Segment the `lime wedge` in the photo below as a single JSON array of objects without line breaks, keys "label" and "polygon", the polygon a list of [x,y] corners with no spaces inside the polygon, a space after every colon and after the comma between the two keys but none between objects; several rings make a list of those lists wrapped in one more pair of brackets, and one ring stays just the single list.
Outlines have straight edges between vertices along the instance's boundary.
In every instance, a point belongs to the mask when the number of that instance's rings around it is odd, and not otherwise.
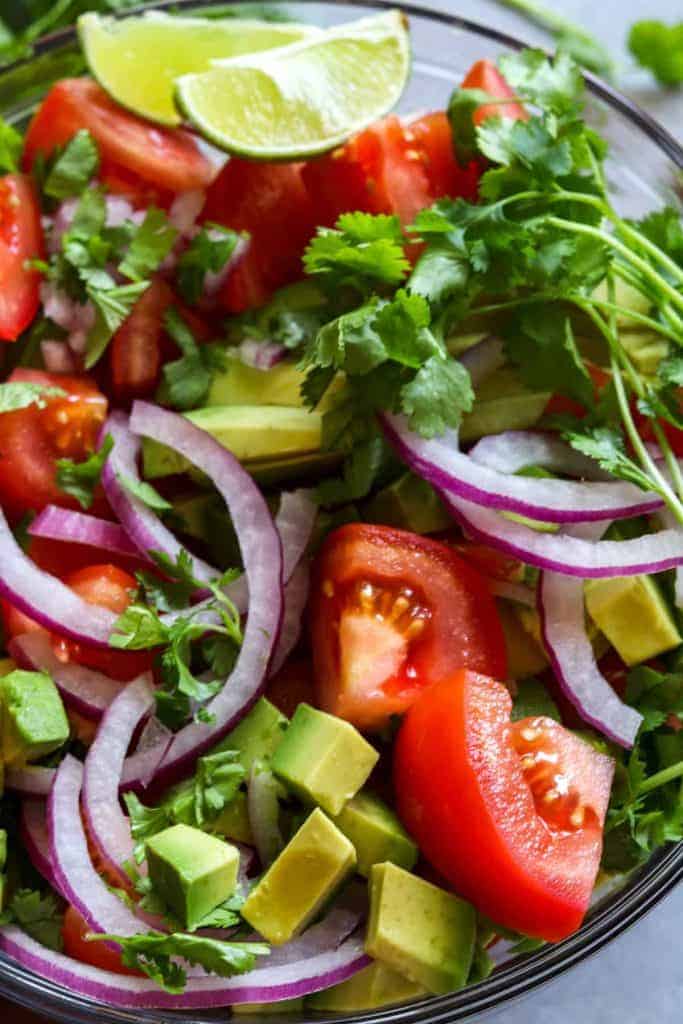
[{"label": "lime wedge", "polygon": [[352,134],[388,112],[399,99],[410,71],[410,51],[406,20],[400,12],[394,10],[348,23],[277,50],[213,62],[210,71],[182,76],[176,83],[176,101],[187,118],[209,141],[228,151],[254,159],[287,160],[304,158],[332,149]]},{"label": "lime wedge", "polygon": [[102,87],[120,104],[140,115],[166,125],[177,125],[181,120],[173,99],[175,78],[188,73],[206,71],[214,59],[231,57],[288,45],[304,38],[321,34],[317,28],[293,23],[279,23],[231,18],[218,20],[173,16],[158,12],[149,12],[141,16],[133,16],[119,20],[93,13],[84,14],[78,20],[79,37],[90,71]]}]

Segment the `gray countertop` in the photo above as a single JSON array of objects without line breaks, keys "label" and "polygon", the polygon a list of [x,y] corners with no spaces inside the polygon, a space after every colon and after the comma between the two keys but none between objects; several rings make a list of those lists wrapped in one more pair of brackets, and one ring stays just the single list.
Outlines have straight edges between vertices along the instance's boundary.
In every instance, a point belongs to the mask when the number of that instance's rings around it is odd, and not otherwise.
[{"label": "gray countertop", "polygon": [[[681,956],[683,933],[683,889],[682,885],[644,919],[590,960],[503,1011],[477,1019],[476,1024],[486,1024],[503,1021],[507,1024],[645,1024],[678,1024],[683,1018],[683,960]],[[641,18],[658,18],[670,22],[683,18],[682,0],[586,0],[555,0],[554,6],[594,33],[608,45],[621,65],[620,85],[627,93],[667,126],[676,137],[683,140],[683,91],[662,91],[649,81],[648,76],[630,67],[625,47],[628,25]],[[445,0],[444,7],[476,20],[487,20],[529,42],[547,42],[547,37],[518,16],[482,0]]]}]

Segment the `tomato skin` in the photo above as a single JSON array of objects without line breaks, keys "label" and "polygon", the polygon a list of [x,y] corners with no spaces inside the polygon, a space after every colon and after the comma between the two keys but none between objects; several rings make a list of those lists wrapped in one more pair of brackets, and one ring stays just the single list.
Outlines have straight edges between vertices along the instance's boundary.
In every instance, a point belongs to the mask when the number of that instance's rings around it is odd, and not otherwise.
[{"label": "tomato skin", "polygon": [[21,174],[11,174],[0,178],[0,341],[15,341],[34,319],[39,309],[40,273],[26,267],[26,261],[44,256],[44,244],[39,205],[33,186],[29,178]]},{"label": "tomato skin", "polygon": [[[505,679],[507,669],[505,641],[495,603],[483,578],[448,546],[402,530],[364,524],[348,524],[331,533],[320,551],[313,572],[310,612],[313,660],[318,706],[364,729],[381,728],[392,714],[404,713],[424,689],[463,665]],[[408,594],[408,607],[397,618],[395,600]],[[364,589],[368,584],[375,595],[367,606]],[[377,665],[387,674],[369,678]],[[367,677],[362,674],[360,659],[367,660]],[[413,625],[414,616],[425,620],[417,627]]]},{"label": "tomato skin", "polygon": [[125,110],[115,103],[97,83],[88,78],[62,79],[53,86],[32,120],[26,135],[23,158],[24,169],[31,170],[38,154],[48,155],[58,146],[66,143],[81,129],[87,129],[98,144],[101,160],[101,180],[111,185],[113,190],[127,192],[136,178],[148,188],[174,193],[207,188],[214,176],[213,166],[201,152],[192,136],[186,130],[155,125]]},{"label": "tomato skin", "polygon": [[226,280],[220,295],[222,306],[230,312],[240,312],[264,303],[275,289],[293,281],[302,276],[302,252],[317,228],[313,205],[302,179],[300,163],[260,163],[234,158],[227,163],[208,192],[202,218],[250,234],[250,242],[247,250]]},{"label": "tomato skin", "polygon": [[74,906],[70,905],[65,912],[62,930],[62,936],[65,954],[70,957],[81,962],[118,974],[137,977],[140,973],[124,967],[121,962],[121,955],[104,942],[88,940],[86,936],[92,932],[85,920]]},{"label": "tomato skin", "polygon": [[476,202],[478,191],[478,183],[481,171],[476,161],[472,161],[463,169],[456,160],[452,129],[447,114],[443,111],[435,111],[411,122],[403,129],[406,140],[420,155],[429,183],[433,199],[444,197],[461,197],[470,202]]},{"label": "tomato skin", "polygon": [[[460,671],[431,687],[409,710],[398,734],[394,754],[394,784],[399,815],[432,865],[452,884],[455,890],[498,924],[555,942],[579,928],[588,906],[601,855],[603,823],[609,799],[614,763],[550,719],[529,719],[514,726],[509,722],[512,701],[506,687],[472,672]],[[515,731],[528,724],[550,738],[562,772],[579,795],[587,812],[582,825],[554,827],[541,814],[532,787],[514,743]],[[545,777],[547,786],[553,785],[552,768]]]},{"label": "tomato skin", "polygon": [[[461,89],[479,89],[493,96],[505,99],[515,96],[514,91],[508,84],[493,62],[485,59],[476,62],[467,73],[461,85]],[[474,115],[475,124],[480,124],[489,117],[498,116],[515,120],[529,120],[529,113],[522,105],[515,103],[486,104],[478,108]]]},{"label": "tomato skin", "polygon": [[162,341],[164,332],[163,317],[173,302],[173,294],[169,286],[161,279],[155,279],[137,301],[126,319],[116,332],[109,346],[109,359],[111,374],[111,388],[114,398],[120,403],[128,403],[137,398],[145,398],[153,394],[159,381],[162,363]]},{"label": "tomato skin", "polygon": [[65,398],[48,399],[43,410],[35,404],[0,415],[0,505],[10,521],[15,521],[29,510],[39,511],[48,503],[70,508],[79,508],[78,503],[57,487],[55,475],[55,459],[68,457],[78,461],[85,459],[94,450],[99,432],[107,413],[107,401],[88,377],[71,377],[18,368],[10,375],[9,380],[39,383],[62,388],[67,394]]}]

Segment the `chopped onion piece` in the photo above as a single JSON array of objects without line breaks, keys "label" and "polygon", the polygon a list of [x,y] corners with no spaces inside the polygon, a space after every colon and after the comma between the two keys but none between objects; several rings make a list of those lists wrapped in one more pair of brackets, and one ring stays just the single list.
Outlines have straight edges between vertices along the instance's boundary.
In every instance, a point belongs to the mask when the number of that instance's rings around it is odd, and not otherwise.
[{"label": "chopped onion piece", "polygon": [[81,512],[48,505],[38,515],[31,524],[28,531],[31,536],[63,542],[85,545],[117,555],[139,559],[142,553],[131,541],[126,532],[119,524]]}]

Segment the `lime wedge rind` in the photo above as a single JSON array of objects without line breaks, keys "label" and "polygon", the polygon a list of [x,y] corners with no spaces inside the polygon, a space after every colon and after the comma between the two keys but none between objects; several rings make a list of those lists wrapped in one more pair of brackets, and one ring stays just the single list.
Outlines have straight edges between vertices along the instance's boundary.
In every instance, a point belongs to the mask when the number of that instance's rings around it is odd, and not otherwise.
[{"label": "lime wedge rind", "polygon": [[176,84],[176,102],[188,121],[213,144],[236,155],[260,160],[293,160],[311,157],[331,150],[393,108],[401,96],[410,71],[410,49],[405,19],[399,11],[391,11],[337,27],[278,49],[213,61],[209,71],[180,77]]},{"label": "lime wedge rind", "polygon": [[210,19],[172,15],[155,10],[140,15],[117,19],[92,12],[81,15],[77,23],[79,37],[90,73],[117,103],[136,114],[163,125],[178,126],[182,121],[174,100],[174,81],[180,75],[200,72],[209,68],[213,60],[288,45],[301,39],[320,35],[321,29],[292,22],[267,22],[254,19]]}]

